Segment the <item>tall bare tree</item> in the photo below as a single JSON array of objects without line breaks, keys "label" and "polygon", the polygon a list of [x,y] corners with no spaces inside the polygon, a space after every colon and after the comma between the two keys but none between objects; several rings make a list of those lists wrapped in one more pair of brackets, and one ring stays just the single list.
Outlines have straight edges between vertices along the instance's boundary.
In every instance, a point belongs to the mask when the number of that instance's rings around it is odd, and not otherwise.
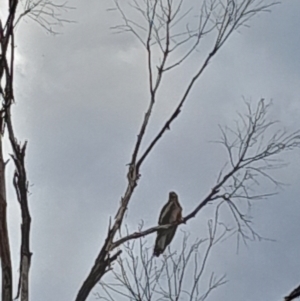
[{"label": "tall bare tree", "polygon": [[18,201],[20,205],[22,222],[21,229],[19,280],[16,298],[20,297],[22,301],[29,301],[29,274],[32,254],[30,248],[30,240],[31,218],[28,203],[28,183],[25,165],[25,158],[27,142],[22,143],[17,140],[13,127],[11,112],[12,105],[15,101],[14,84],[15,50],[16,46],[15,37],[16,27],[22,18],[27,17],[35,21],[50,33],[55,33],[54,27],[68,21],[60,17],[60,10],[71,9],[64,4],[55,4],[55,2],[46,0],[27,0],[23,1],[13,0],[7,0],[7,16],[2,21],[0,18],[0,44],[1,48],[0,59],[0,94],[2,101],[2,106],[0,112],[0,127],[1,131],[0,136],[0,251],[2,278],[2,301],[13,301],[13,289],[11,255],[7,222],[7,205],[5,173],[5,167],[8,161],[5,162],[3,155],[3,142],[5,130],[7,131],[12,151],[11,157],[15,166],[15,170],[13,178],[13,185],[15,189]]},{"label": "tall bare tree", "polygon": [[[233,32],[248,24],[249,20],[256,15],[263,12],[267,12],[278,2],[270,1],[240,0],[220,1],[211,0],[203,1],[197,12],[191,8],[185,9],[184,1],[160,0],[153,0],[137,1],[133,0],[125,2],[115,1],[115,7],[111,10],[119,12],[123,23],[112,28],[117,32],[133,34],[140,42],[147,54],[147,62],[149,86],[149,102],[132,153],[127,175],[127,187],[122,197],[115,219],[109,223],[107,235],[90,272],[81,287],[75,300],[82,301],[86,299],[95,285],[111,267],[111,263],[117,259],[121,252],[118,247],[128,240],[135,239],[150,234],[168,226],[153,227],[141,232],[136,232],[116,240],[117,234],[121,228],[126,210],[140,178],[141,167],[159,141],[170,128],[172,124],[179,115],[192,89],[212,59],[230,37]],[[221,172],[217,183],[211,188],[210,192],[191,213],[184,217],[183,221],[186,222],[193,217],[205,206],[210,202],[222,199],[226,201],[239,226],[238,231],[239,237],[245,240],[251,237],[259,238],[258,234],[250,227],[250,223],[240,211],[234,201],[236,197],[247,199],[262,198],[268,195],[250,195],[245,183],[251,181],[255,182],[257,174],[273,180],[266,171],[273,166],[268,160],[269,158],[290,149],[298,147],[299,133],[283,133],[270,137],[269,141],[261,142],[256,150],[253,145],[262,132],[272,125],[265,117],[268,106],[261,100],[257,108],[253,110],[248,106],[249,112],[246,118],[242,119],[241,127],[235,132],[235,137],[230,145],[225,135],[223,142],[229,154],[229,169],[226,173]],[[205,54],[196,71],[182,88],[182,94],[178,98],[177,103],[157,134],[148,145],[144,145],[144,137],[149,125],[155,104],[160,101],[158,93],[162,86],[162,80],[169,71],[178,71],[197,49],[205,38],[210,43]],[[196,24],[185,24],[181,26],[187,15],[192,12],[198,16]],[[126,3],[137,15],[137,19],[130,17],[126,8]],[[263,167],[255,165],[260,162],[267,164]],[[244,227],[250,231],[245,233]]]}]

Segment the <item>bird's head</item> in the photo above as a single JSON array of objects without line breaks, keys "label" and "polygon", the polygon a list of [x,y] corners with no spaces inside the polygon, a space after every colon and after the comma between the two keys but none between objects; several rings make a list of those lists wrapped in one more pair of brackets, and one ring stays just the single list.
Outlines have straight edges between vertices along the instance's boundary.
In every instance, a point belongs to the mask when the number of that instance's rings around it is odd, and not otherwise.
[{"label": "bird's head", "polygon": [[172,201],[178,200],[178,197],[176,193],[172,191],[172,192],[169,193],[169,200]]}]

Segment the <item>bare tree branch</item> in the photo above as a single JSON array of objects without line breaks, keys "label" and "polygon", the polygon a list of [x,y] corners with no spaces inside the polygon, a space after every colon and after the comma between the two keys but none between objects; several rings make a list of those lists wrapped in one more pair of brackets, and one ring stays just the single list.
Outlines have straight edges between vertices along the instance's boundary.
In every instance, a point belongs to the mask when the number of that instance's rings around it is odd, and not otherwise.
[{"label": "bare tree branch", "polygon": [[64,2],[60,1],[57,3],[51,0],[24,0],[20,2],[23,7],[14,24],[15,28],[22,19],[27,17],[35,22],[49,33],[54,35],[60,33],[56,29],[57,27],[61,27],[66,23],[74,23],[74,21],[69,20],[63,17],[65,13],[76,8],[72,6],[69,6],[67,1]]},{"label": "bare tree branch", "polygon": [[293,290],[289,295],[284,298],[284,301],[291,301],[299,297],[300,297],[300,286],[299,286]]},{"label": "bare tree branch", "polygon": [[[224,201],[222,201],[216,208],[214,218],[209,221],[208,226],[209,234],[208,239],[197,239],[194,243],[189,244],[189,235],[185,233],[183,238],[181,250],[173,252],[169,249],[168,253],[163,256],[162,260],[157,261],[152,255],[152,247],[148,247],[146,241],[141,239],[132,241],[127,241],[122,247],[123,251],[123,256],[118,258],[117,262],[118,264],[113,271],[114,281],[110,282],[101,280],[100,284],[103,290],[101,293],[97,293],[98,300],[115,300],[114,296],[130,300],[142,301],[161,300],[169,300],[176,301],[184,299],[193,301],[196,300],[205,300],[212,292],[216,288],[226,283],[225,276],[216,277],[214,273],[211,273],[207,289],[204,294],[199,288],[201,280],[205,279],[203,276],[208,263],[208,258],[212,248],[224,238],[229,237],[232,230],[224,227],[219,221],[219,210]],[[184,282],[184,278],[188,276],[194,269],[194,278],[192,282]]]},{"label": "bare tree branch", "polygon": [[[238,122],[235,130],[229,128],[225,132],[221,127],[222,140],[218,142],[224,145],[228,153],[230,164],[230,168],[224,175],[219,178],[209,194],[205,197],[193,211],[185,216],[181,222],[175,223],[178,225],[186,222],[197,215],[200,210],[210,202],[220,199],[225,200],[237,223],[238,227],[238,234],[241,235],[244,241],[263,238],[253,230],[250,219],[249,221],[233,201],[235,199],[250,201],[265,199],[276,194],[272,193],[255,194],[251,193],[253,185],[259,185],[257,177],[264,178],[268,180],[277,187],[281,184],[269,174],[270,170],[278,168],[276,157],[280,154],[300,147],[300,131],[289,133],[281,130],[272,135],[272,126],[276,126],[276,122],[269,121],[267,114],[271,104],[266,104],[263,99],[258,102],[257,108],[253,111],[249,103],[246,103],[247,109],[246,118],[239,114],[241,121],[244,126],[242,129]],[[143,231],[133,233],[119,239],[112,244],[112,248],[116,248],[126,241],[143,237],[155,232],[160,229],[165,229],[173,225],[164,225],[152,227]],[[269,138],[265,137],[270,129]],[[247,228],[250,232],[251,236],[246,233]],[[228,135],[231,133],[232,137]]]}]

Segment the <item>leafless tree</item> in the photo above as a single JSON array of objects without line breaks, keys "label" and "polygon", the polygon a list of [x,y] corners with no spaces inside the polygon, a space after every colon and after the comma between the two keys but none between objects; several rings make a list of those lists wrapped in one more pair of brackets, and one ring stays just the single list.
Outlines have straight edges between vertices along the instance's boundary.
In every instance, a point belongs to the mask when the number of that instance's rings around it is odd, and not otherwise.
[{"label": "leafless tree", "polygon": [[0,96],[2,100],[2,106],[0,110],[0,126],[1,130],[0,139],[0,250],[2,281],[2,301],[12,301],[13,297],[11,253],[7,228],[7,206],[5,172],[5,167],[9,160],[4,161],[3,150],[3,142],[5,130],[7,131],[12,151],[11,157],[15,166],[15,170],[13,178],[13,183],[21,210],[22,221],[21,228],[20,259],[19,273],[20,273],[16,300],[20,297],[22,301],[29,301],[29,275],[31,259],[32,254],[30,248],[30,236],[31,218],[28,203],[28,183],[25,165],[25,158],[27,142],[22,143],[17,140],[13,127],[11,112],[11,107],[15,100],[14,88],[15,44],[15,34],[16,26],[22,18],[29,17],[37,22],[50,33],[54,33],[53,26],[59,25],[66,20],[60,18],[59,9],[69,9],[63,4],[56,4],[52,1],[42,0],[27,0],[23,1],[13,0],[7,0],[7,14],[6,19],[0,21],[0,43],[1,47],[0,60]]},{"label": "leafless tree", "polygon": [[[137,19],[131,18],[124,8],[124,2],[115,1],[115,7],[111,10],[119,12],[123,23],[112,28],[119,33],[129,32],[137,38],[146,51],[149,83],[149,102],[132,153],[127,175],[128,183],[120,202],[119,208],[113,222],[110,219],[107,235],[90,272],[81,287],[75,301],[85,301],[92,289],[111,268],[111,264],[117,259],[122,251],[117,248],[127,241],[151,234],[162,228],[170,227],[171,225],[150,228],[142,231],[133,233],[119,239],[115,238],[121,228],[126,210],[139,180],[142,166],[154,148],[171,126],[174,121],[179,115],[192,89],[212,59],[228,39],[233,32],[248,24],[249,20],[257,14],[269,11],[271,7],[278,3],[273,1],[237,0],[221,1],[211,0],[203,1],[199,11],[190,9],[184,10],[184,1],[160,0],[151,0],[137,1],[133,0],[125,2],[129,4],[129,8],[137,13]],[[251,227],[250,220],[243,214],[234,199],[238,198],[248,201],[269,196],[268,194],[250,194],[252,187],[257,181],[258,175],[277,183],[267,172],[277,166],[268,160],[281,153],[299,147],[299,133],[278,133],[270,137],[268,141],[264,140],[265,132],[273,125],[265,118],[268,106],[261,100],[258,106],[254,111],[248,105],[249,115],[241,119],[242,123],[236,131],[230,130],[228,134],[235,135],[233,141],[224,140],[223,142],[229,154],[229,161],[226,172],[222,171],[216,184],[211,188],[210,192],[191,213],[184,217],[184,222],[188,221],[210,202],[220,200],[225,200],[238,226],[238,234],[245,242],[249,239],[262,239]],[[210,45],[203,49],[209,49],[200,63],[196,71],[182,88],[182,93],[178,98],[177,103],[157,134],[148,145],[144,145],[143,140],[149,125],[155,104],[160,101],[158,93],[162,86],[162,80],[166,73],[172,70],[179,70],[184,64],[199,48],[200,44],[205,38]],[[186,24],[181,26],[189,13],[198,13],[196,24]],[[226,139],[226,128],[223,132]],[[259,137],[260,144],[256,143]]]},{"label": "leafless tree", "polygon": [[[257,0],[203,0],[199,9],[185,8],[184,1],[164,0],[146,0],[140,1],[132,0],[127,2],[114,2],[116,11],[120,14],[123,23],[112,28],[117,32],[129,32],[137,38],[146,51],[149,83],[149,103],[140,128],[133,149],[127,175],[127,185],[114,219],[109,221],[107,235],[89,274],[78,291],[75,301],[84,301],[106,272],[112,270],[112,263],[118,260],[122,265],[121,251],[122,244],[129,255],[132,241],[173,225],[154,226],[148,229],[135,232],[122,237],[117,237],[121,230],[125,213],[129,207],[129,203],[140,178],[142,165],[179,115],[192,89],[208,65],[234,31],[248,25],[249,20],[257,14],[268,11],[278,2]],[[225,147],[229,158],[227,163],[221,171],[217,180],[203,199],[199,197],[198,204],[193,211],[186,215],[182,222],[187,222],[198,214],[200,210],[209,203],[214,203],[217,208],[227,208],[232,215],[235,222],[235,233],[245,242],[254,239],[261,239],[260,235],[255,232],[249,219],[244,212],[244,204],[249,205],[254,200],[268,197],[273,194],[255,193],[254,187],[262,178],[271,181],[274,185],[279,185],[270,172],[274,168],[282,167],[276,160],[277,156],[299,147],[299,132],[287,133],[280,130],[274,134],[267,132],[276,125],[266,117],[269,106],[264,100],[260,100],[257,107],[253,108],[247,103],[248,111],[246,115],[240,115],[240,119],[235,128],[221,128],[222,138],[221,142]],[[13,153],[12,158],[16,169],[13,180],[22,214],[20,257],[20,275],[17,296],[25,301],[29,299],[29,272],[31,259],[30,242],[30,212],[28,206],[28,183],[25,165],[26,144],[17,141],[11,116],[11,107],[15,100],[14,87],[15,30],[21,19],[27,17],[35,21],[50,33],[56,33],[54,27],[66,21],[60,14],[68,6],[45,0],[7,0],[7,16],[5,20],[0,20],[0,41],[1,45],[0,68],[0,93],[2,100],[0,120],[1,129],[0,146],[0,248],[2,275],[2,301],[12,301],[12,280],[11,253],[7,231],[5,177],[5,163],[2,148],[5,130],[7,132]],[[179,72],[184,65],[198,50],[204,40],[210,45],[203,48],[203,61],[200,60],[195,72],[182,87],[182,93],[159,131],[149,144],[145,144],[144,138],[149,126],[155,104],[160,101],[158,93],[162,88],[162,80],[171,69]],[[214,243],[217,237],[214,231],[216,223],[211,223],[208,247]],[[124,4],[137,13],[138,19],[131,18],[124,8]],[[196,21],[189,24],[183,24],[189,14],[197,14]],[[197,294],[197,280],[195,287],[190,293],[191,298]],[[176,262],[171,252],[165,261]],[[169,291],[169,296],[177,296],[178,292]],[[217,282],[211,281],[213,287]]]}]

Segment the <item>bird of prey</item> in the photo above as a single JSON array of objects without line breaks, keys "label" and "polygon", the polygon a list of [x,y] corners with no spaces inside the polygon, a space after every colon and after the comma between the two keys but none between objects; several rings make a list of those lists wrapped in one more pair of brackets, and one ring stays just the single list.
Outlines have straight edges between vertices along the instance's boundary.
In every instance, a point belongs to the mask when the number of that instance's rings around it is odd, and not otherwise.
[{"label": "bird of prey", "polygon": [[[159,218],[158,225],[164,225],[173,223],[178,221],[182,221],[182,208],[179,202],[177,194],[174,192],[170,192],[168,201],[162,209]],[[164,252],[166,248],[171,242],[175,234],[177,227],[177,225],[165,229],[157,230],[157,236],[153,255],[158,257]]]}]

